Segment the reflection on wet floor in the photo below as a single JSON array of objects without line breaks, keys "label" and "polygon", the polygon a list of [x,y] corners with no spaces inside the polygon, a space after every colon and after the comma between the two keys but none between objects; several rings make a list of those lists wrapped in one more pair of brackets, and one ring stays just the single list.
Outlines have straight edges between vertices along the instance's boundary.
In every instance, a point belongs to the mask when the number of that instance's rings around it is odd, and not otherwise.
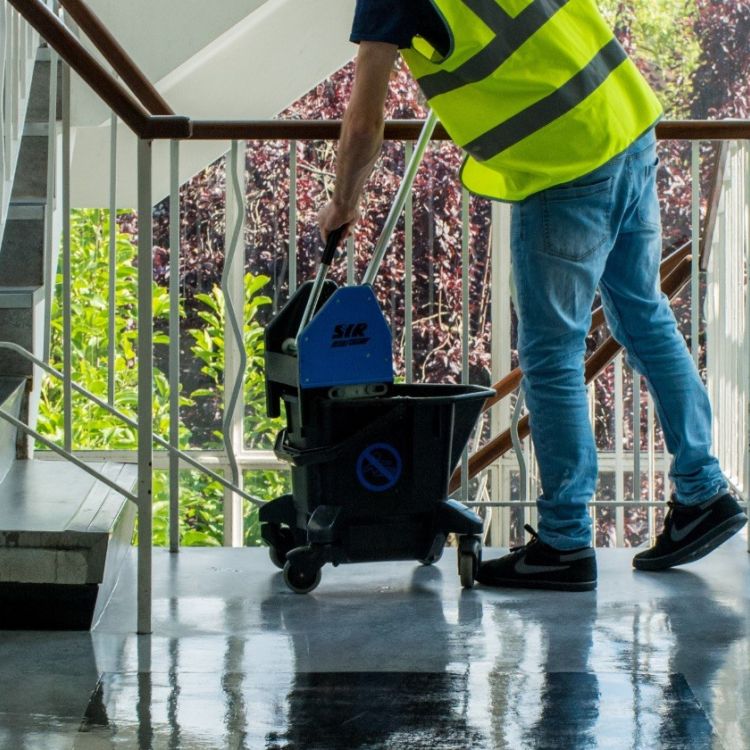
[{"label": "reflection on wet floor", "polygon": [[[469,673],[316,673],[248,679],[226,674],[218,685],[190,672],[172,680],[166,675],[105,676],[94,695],[81,729],[89,741],[107,739],[129,747],[254,748],[315,748],[335,750],[353,748],[417,748],[421,750],[463,748],[556,748],[572,750],[605,747],[635,747],[673,749],[719,747],[718,737],[682,675],[661,675],[633,678],[625,674],[559,673],[517,675],[502,673],[490,677],[482,695],[476,696],[468,690]],[[486,701],[487,694],[505,696],[501,701]]]},{"label": "reflection on wet floor", "polygon": [[155,634],[139,638],[132,635],[132,593],[126,580],[99,628],[92,634],[0,633],[0,683],[18,685],[18,691],[0,691],[0,748],[215,748],[431,748],[558,748],[566,750],[609,748],[750,750],[750,565],[741,541],[698,566],[664,575],[632,574],[626,550],[600,552],[600,591],[575,595],[541,592],[460,592],[450,556],[436,568],[424,569],[401,563],[344,567],[328,572],[315,596],[291,595],[260,551],[205,550],[167,559],[155,583]]}]

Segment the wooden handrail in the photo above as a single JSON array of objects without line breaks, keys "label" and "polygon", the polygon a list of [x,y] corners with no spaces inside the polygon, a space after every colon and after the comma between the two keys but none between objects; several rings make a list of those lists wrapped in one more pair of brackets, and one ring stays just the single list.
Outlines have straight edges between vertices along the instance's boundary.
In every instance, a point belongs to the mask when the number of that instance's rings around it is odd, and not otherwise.
[{"label": "wooden handrail", "polygon": [[[338,140],[340,134],[341,120],[283,120],[213,121],[198,120],[193,122],[191,139],[196,140]],[[405,120],[401,121],[387,121],[385,128],[385,140],[416,140],[421,132],[422,120]],[[439,124],[431,139],[438,140],[447,138],[447,134]]]},{"label": "wooden handrail", "polygon": [[[491,440],[469,458],[468,468],[469,476],[472,477],[512,449],[511,429],[508,429]],[[585,383],[589,383],[598,376],[623,348],[612,336],[608,336],[585,361]],[[662,280],[661,288],[671,301],[690,279],[691,273],[691,256],[682,257],[682,261]],[[530,434],[529,416],[525,415],[518,423],[518,435],[522,440]],[[453,492],[459,488],[461,483],[461,473],[460,469],[454,473],[449,486],[449,492]]]},{"label": "wooden handrail", "polygon": [[60,4],[101,53],[150,115],[175,115],[174,111],[159,93],[143,72],[123,48],[98,16],[82,0],[58,0]]},{"label": "wooden handrail", "polygon": [[[336,140],[340,136],[341,120],[320,120],[218,121],[198,120],[192,122],[192,140]],[[658,123],[656,133],[658,139],[711,140],[727,140],[750,139],[750,121],[719,120],[715,121],[675,121]],[[384,136],[386,140],[417,140],[421,131],[423,120],[390,120],[385,123]],[[432,135],[432,141],[450,140],[450,136],[440,122]]]},{"label": "wooden handrail", "polygon": [[750,139],[750,120],[685,120],[663,121],[656,126],[656,137],[663,140],[714,140],[718,141]]}]

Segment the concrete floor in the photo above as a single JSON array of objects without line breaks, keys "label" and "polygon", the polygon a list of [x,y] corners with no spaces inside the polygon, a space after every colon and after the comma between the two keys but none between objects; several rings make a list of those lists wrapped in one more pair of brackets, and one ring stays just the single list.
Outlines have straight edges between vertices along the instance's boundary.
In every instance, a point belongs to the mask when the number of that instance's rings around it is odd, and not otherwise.
[{"label": "concrete floor", "polygon": [[133,562],[93,633],[0,632],[0,749],[5,750],[56,750],[60,748],[300,748],[322,750],[365,748],[513,748],[579,750],[594,748],[750,750],[750,562],[745,538],[738,537],[708,558],[686,568],[661,574],[633,573],[628,549],[599,551],[599,592],[582,594],[481,590],[460,592],[452,550],[434,569],[407,563],[326,567],[320,587],[308,597],[290,593],[263,550],[191,549],[177,556],[155,551],[154,630],[152,637],[135,637]]}]

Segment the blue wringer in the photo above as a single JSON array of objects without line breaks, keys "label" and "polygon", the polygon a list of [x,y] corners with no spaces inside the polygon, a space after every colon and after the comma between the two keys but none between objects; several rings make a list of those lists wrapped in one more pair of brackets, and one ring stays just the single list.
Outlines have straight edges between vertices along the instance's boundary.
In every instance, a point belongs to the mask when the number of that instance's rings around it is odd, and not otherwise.
[{"label": "blue wringer", "polygon": [[391,333],[371,287],[363,285],[338,288],[297,337],[297,346],[300,387],[304,389],[377,383],[392,383],[393,374]]}]

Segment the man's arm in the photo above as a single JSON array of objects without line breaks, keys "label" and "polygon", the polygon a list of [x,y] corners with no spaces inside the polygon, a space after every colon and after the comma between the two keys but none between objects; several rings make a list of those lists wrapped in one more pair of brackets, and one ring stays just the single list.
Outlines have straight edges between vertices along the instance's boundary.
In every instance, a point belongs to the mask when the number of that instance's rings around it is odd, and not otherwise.
[{"label": "man's arm", "polygon": [[352,93],[343,120],[337,156],[336,181],[333,197],[320,211],[318,221],[322,236],[325,240],[330,232],[342,226],[346,226],[345,237],[349,233],[360,216],[358,207],[364,185],[380,152],[383,140],[384,116],[384,105],[388,90],[388,83],[398,50],[396,45],[386,43],[362,41],[359,47]]}]

